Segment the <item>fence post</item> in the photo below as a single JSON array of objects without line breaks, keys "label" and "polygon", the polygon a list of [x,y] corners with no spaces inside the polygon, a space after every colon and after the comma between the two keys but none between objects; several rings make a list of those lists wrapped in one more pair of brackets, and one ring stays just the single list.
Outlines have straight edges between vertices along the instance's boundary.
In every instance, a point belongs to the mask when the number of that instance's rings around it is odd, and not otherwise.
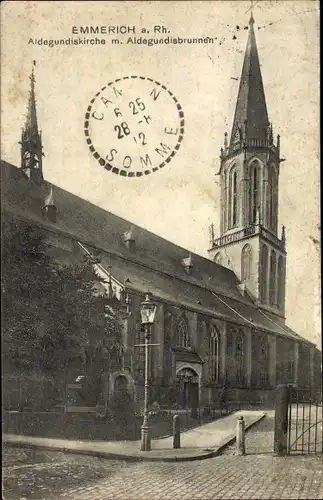
[{"label": "fence post", "polygon": [[275,416],[274,439],[274,453],[277,455],[282,456],[287,454],[287,445],[288,423],[288,413],[289,393],[289,389],[287,385],[278,385],[276,389],[275,400]]},{"label": "fence post", "polygon": [[237,421],[236,436],[236,454],[239,455],[245,455],[245,422],[243,416],[240,416]]},{"label": "fence post", "polygon": [[176,414],[173,418],[173,448],[180,448],[180,416]]}]

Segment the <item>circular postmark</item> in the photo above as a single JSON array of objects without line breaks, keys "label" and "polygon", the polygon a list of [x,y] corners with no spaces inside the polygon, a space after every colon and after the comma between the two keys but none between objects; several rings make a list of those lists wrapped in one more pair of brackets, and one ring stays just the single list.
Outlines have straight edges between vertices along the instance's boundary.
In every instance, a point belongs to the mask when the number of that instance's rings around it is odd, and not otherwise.
[{"label": "circular postmark", "polygon": [[140,177],[157,171],[169,163],[180,148],[184,133],[184,114],[181,106],[174,94],[164,85],[150,78],[139,76],[128,76],[114,80],[100,90],[90,102],[85,115],[84,131],[87,143],[91,152],[100,165],[108,171],[127,177]]}]

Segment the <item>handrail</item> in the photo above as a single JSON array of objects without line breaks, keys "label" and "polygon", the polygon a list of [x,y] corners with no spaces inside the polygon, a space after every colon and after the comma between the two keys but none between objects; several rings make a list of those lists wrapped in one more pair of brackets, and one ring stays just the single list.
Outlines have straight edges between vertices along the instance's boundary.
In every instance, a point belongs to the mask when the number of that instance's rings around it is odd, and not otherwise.
[{"label": "handrail", "polygon": [[237,151],[246,147],[267,148],[271,149],[276,153],[278,153],[279,149],[277,144],[276,146],[272,140],[265,139],[251,138],[246,139],[231,145],[221,150],[221,157],[224,158],[229,156],[237,152]]},{"label": "handrail", "polygon": [[213,240],[213,247],[220,247],[232,243],[259,233],[269,240],[281,249],[285,248],[285,243],[275,235],[268,230],[263,226],[259,224],[254,224],[256,225],[251,225],[238,231],[222,236]]}]

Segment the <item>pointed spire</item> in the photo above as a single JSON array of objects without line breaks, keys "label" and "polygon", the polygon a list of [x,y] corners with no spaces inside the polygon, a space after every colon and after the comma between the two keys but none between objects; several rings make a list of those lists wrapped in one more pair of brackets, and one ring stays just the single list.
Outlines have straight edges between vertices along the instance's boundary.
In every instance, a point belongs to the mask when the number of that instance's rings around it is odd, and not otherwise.
[{"label": "pointed spire", "polygon": [[227,152],[228,144],[228,134],[229,133],[225,132],[224,137],[224,151]]},{"label": "pointed spire", "polygon": [[52,186],[51,186],[49,194],[47,196],[44,201],[44,207],[52,206],[56,207],[53,194],[53,190]]},{"label": "pointed spire", "polygon": [[214,224],[212,223],[209,228],[209,234],[210,244],[212,248],[214,244],[214,238],[215,240],[214,235],[215,237],[214,230]]},{"label": "pointed spire", "polygon": [[249,34],[245,54],[241,76],[231,136],[230,145],[231,146],[240,141],[239,132],[245,126],[245,140],[254,139],[266,140],[266,136],[269,123],[262,78],[259,60],[254,29],[254,19],[252,9],[249,24]]},{"label": "pointed spire", "polygon": [[33,61],[32,71],[30,78],[30,87],[25,124],[22,130],[21,141],[20,140],[21,148],[21,167],[29,179],[31,179],[39,183],[43,180],[42,169],[42,155],[43,157],[41,135],[38,129],[35,92],[35,78],[34,69],[37,62]]},{"label": "pointed spire", "polygon": [[43,214],[47,220],[54,223],[56,222],[56,218],[57,208],[54,199],[52,185],[49,193],[44,200],[44,204],[42,208]]},{"label": "pointed spire", "polygon": [[38,135],[38,129],[36,109],[35,86],[35,80],[34,69],[37,62],[33,61],[32,71],[30,77],[30,89],[28,102],[26,120],[24,130],[29,133],[31,138],[34,135]]},{"label": "pointed spire", "polygon": [[286,243],[286,230],[284,225],[282,226],[281,237],[281,241],[283,245],[284,247]]}]

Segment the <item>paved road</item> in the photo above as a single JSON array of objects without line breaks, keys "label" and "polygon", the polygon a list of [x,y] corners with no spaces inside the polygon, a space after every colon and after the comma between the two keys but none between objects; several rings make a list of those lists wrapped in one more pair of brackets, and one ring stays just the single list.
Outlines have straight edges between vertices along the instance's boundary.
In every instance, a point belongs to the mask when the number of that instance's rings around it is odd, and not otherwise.
[{"label": "paved road", "polygon": [[234,447],[229,448],[223,456],[196,462],[168,463],[132,463],[38,450],[34,453],[15,449],[7,449],[3,465],[5,500],[55,500],[115,500],[154,499],[158,500],[187,499],[251,499],[255,498],[270,499],[308,499],[321,498],[323,493],[322,466],[321,458],[300,456],[279,458],[272,456],[272,419],[266,418],[247,433],[246,445],[248,454],[244,457],[233,456]]}]

